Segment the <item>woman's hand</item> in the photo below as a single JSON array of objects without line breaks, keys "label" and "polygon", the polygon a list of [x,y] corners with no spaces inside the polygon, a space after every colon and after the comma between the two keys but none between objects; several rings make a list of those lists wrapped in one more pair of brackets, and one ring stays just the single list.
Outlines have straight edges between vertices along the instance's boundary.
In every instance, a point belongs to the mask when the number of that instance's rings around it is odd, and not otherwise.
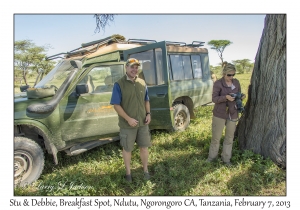
[{"label": "woman's hand", "polygon": [[226,95],[226,99],[230,101],[234,101],[235,99],[236,98],[229,96],[231,95]]}]

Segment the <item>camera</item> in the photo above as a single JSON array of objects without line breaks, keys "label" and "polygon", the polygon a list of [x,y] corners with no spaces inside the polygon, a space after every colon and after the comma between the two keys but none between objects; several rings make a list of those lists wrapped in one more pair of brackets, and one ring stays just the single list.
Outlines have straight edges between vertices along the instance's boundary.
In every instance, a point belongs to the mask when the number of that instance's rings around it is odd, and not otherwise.
[{"label": "camera", "polygon": [[235,98],[236,103],[236,107],[239,113],[243,113],[245,109],[244,108],[242,102],[242,98],[244,95],[245,94],[239,92],[235,94],[233,93],[229,95],[234,98]]}]

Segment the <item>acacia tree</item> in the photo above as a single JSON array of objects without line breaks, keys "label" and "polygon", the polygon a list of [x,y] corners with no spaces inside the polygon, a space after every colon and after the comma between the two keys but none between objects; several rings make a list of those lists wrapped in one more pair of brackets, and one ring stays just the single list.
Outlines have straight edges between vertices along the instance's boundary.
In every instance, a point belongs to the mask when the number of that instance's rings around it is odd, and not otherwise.
[{"label": "acacia tree", "polygon": [[29,70],[37,71],[38,69],[42,69],[46,72],[53,68],[55,62],[51,61],[45,61],[45,56],[46,56],[44,52],[47,50],[47,47],[36,46],[31,40],[22,40],[20,41],[15,41],[14,46],[14,58],[15,70],[18,70],[22,72],[22,76],[24,81],[26,85],[28,85],[27,78],[27,77]]},{"label": "acacia tree", "polygon": [[250,63],[250,65],[248,66],[246,66],[246,72],[248,73],[253,70],[254,66],[254,63]]},{"label": "acacia tree", "polygon": [[240,73],[244,73],[247,68],[250,68],[251,64],[249,59],[243,59],[239,60],[234,60],[231,62],[235,65],[239,65],[241,68]]},{"label": "acacia tree", "polygon": [[208,42],[208,45],[212,46],[211,49],[213,49],[217,51],[218,55],[221,60],[221,63],[223,63],[223,53],[226,47],[230,45],[231,43],[232,45],[232,42],[228,40],[212,40]]},{"label": "acacia tree", "polygon": [[250,85],[248,91],[248,99],[245,107],[245,111],[238,124],[237,133],[240,149],[245,150],[251,150],[265,157],[269,157],[275,163],[284,168],[286,167],[286,15],[266,15],[263,32],[260,42],[256,57]]},{"label": "acacia tree", "polygon": [[44,74],[48,74],[54,67],[56,63],[57,62],[55,62],[51,60],[47,60],[44,59],[37,61],[34,66],[33,69],[38,73],[40,73],[40,71],[43,71]]},{"label": "acacia tree", "polygon": [[217,66],[214,66],[210,65],[210,70],[215,74],[222,75],[222,69],[221,65]]}]

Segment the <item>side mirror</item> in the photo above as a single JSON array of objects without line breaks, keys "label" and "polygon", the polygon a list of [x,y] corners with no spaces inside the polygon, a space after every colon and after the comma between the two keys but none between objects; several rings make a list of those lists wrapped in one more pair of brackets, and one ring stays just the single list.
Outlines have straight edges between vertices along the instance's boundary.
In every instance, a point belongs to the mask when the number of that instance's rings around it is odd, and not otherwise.
[{"label": "side mirror", "polygon": [[28,85],[24,85],[26,86],[20,86],[20,91],[22,92],[26,92],[27,90],[30,86]]},{"label": "side mirror", "polygon": [[89,88],[87,84],[80,84],[76,85],[76,92],[77,96],[81,95],[82,94],[88,93],[89,92]]}]

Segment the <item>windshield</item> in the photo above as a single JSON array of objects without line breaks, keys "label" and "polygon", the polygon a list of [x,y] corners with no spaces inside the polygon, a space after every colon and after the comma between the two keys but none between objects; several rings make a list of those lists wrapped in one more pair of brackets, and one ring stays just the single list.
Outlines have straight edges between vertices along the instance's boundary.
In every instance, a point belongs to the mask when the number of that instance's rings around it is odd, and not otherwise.
[{"label": "windshield", "polygon": [[70,72],[75,68],[71,66],[70,61],[71,60],[63,60],[57,64],[35,87],[38,88],[44,88],[52,86],[52,85],[58,88],[60,88],[60,87],[67,77]]}]

